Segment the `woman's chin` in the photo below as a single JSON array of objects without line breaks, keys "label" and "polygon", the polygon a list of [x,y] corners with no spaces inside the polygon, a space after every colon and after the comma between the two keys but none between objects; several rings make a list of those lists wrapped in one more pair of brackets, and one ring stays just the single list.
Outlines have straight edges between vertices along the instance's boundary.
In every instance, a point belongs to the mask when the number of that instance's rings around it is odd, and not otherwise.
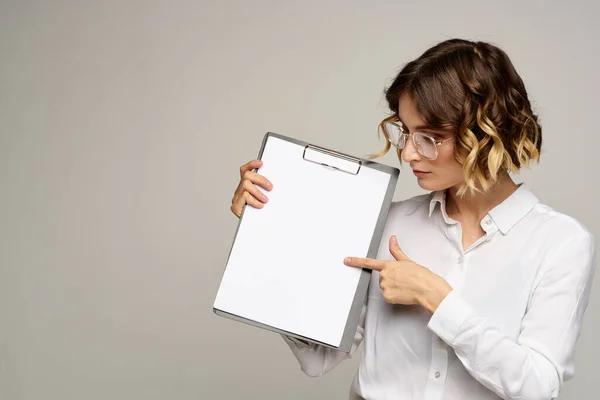
[{"label": "woman's chin", "polygon": [[436,184],[430,180],[426,178],[417,178],[417,182],[420,187],[425,190],[432,191],[438,190]]},{"label": "woman's chin", "polygon": [[427,178],[417,178],[417,182],[420,187],[425,190],[430,191],[435,191],[444,190],[450,186],[451,185],[445,185],[441,182],[437,182],[434,180],[429,179],[429,177],[425,177]]},{"label": "woman's chin", "polygon": [[417,178],[417,182],[420,187],[425,190],[430,191],[440,191],[455,187],[459,188],[462,184],[462,181],[458,180],[450,181],[448,180],[432,179],[432,176],[425,176],[427,177]]}]

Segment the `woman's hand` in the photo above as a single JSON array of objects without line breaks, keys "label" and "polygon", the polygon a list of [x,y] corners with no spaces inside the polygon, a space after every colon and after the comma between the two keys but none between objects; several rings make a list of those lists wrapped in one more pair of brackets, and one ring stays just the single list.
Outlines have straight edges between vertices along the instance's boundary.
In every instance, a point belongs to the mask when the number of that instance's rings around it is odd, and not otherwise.
[{"label": "woman's hand", "polygon": [[410,305],[419,304],[433,313],[448,293],[452,292],[452,287],[441,277],[411,260],[403,253],[398,244],[396,237],[392,236],[390,240],[390,251],[396,261],[353,257],[344,259],[344,263],[349,266],[371,269],[380,272],[380,286],[383,292],[383,297],[387,303]]},{"label": "woman's hand", "polygon": [[267,190],[270,191],[273,187],[272,183],[263,176],[251,170],[259,168],[263,165],[263,162],[259,160],[252,160],[240,168],[240,182],[234,193],[232,200],[231,211],[239,218],[246,203],[256,208],[263,208],[268,199],[255,185],[258,185]]}]

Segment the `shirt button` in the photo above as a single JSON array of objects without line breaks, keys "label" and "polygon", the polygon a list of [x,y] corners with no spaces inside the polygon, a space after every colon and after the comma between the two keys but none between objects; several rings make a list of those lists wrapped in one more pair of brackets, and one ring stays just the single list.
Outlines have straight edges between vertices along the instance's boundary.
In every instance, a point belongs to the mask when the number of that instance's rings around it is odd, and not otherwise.
[{"label": "shirt button", "polygon": [[457,261],[459,264],[462,263],[463,259],[462,257],[458,257]]},{"label": "shirt button", "polygon": [[486,225],[490,225],[491,224],[491,220],[489,219],[485,219],[484,222]]},{"label": "shirt button", "polygon": [[440,373],[439,371],[436,371],[434,375],[436,377],[434,378],[439,378],[441,374]]}]

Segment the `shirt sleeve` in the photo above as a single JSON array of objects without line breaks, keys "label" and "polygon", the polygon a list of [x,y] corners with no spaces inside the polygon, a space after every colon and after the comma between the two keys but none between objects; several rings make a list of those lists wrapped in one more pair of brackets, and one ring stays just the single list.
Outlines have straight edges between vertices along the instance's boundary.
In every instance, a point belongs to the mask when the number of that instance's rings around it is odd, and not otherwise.
[{"label": "shirt sleeve", "polygon": [[360,345],[363,339],[364,331],[366,308],[366,303],[362,309],[357,329],[353,341],[350,352],[348,353],[324,346],[313,343],[309,343],[286,335],[281,335],[290,348],[300,364],[301,369],[307,376],[314,377],[320,376],[328,372],[343,361],[352,357]]},{"label": "shirt sleeve", "polygon": [[488,323],[485,317],[477,314],[467,301],[454,290],[445,298],[429,320],[428,328],[454,349],[457,356],[471,375],[482,384],[504,399],[546,400],[557,398],[563,382],[574,376],[574,349],[581,330],[584,313],[587,307],[595,266],[594,236],[586,232],[569,239],[547,262],[547,267],[531,296],[526,313],[522,320],[520,334],[516,340],[510,338]]}]

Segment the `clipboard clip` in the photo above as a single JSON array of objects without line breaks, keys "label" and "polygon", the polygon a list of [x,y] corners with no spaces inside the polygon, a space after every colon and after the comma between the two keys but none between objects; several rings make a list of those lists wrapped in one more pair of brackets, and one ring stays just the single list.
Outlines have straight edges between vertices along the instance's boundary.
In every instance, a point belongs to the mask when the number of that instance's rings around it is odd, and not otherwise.
[{"label": "clipboard clip", "polygon": [[311,145],[306,145],[303,154],[303,159],[307,161],[322,165],[333,170],[337,170],[356,175],[358,175],[363,162],[357,158],[349,156],[330,150]]}]

